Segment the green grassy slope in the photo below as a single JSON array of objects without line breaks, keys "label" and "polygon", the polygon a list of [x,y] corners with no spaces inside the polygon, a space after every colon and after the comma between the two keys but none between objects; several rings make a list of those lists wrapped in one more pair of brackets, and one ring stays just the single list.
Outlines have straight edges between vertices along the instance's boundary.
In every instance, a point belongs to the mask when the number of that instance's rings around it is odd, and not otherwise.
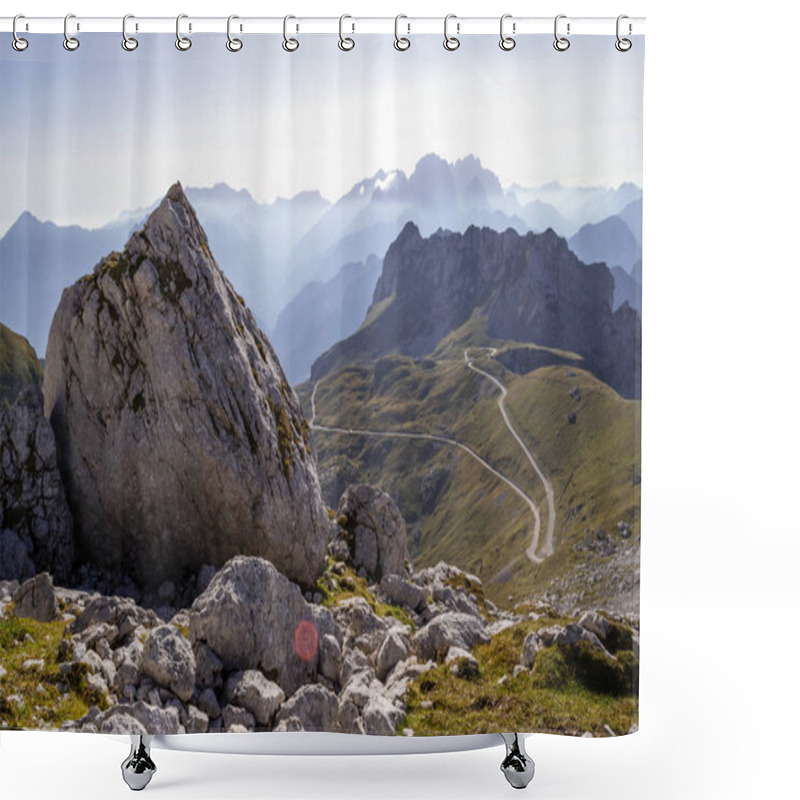
[{"label": "green grassy slope", "polygon": [[24,337],[16,333],[0,322],[0,407],[13,403],[20,391],[31,382],[42,383],[42,368],[34,350]]},{"label": "green grassy slope", "polygon": [[[586,547],[586,539],[594,541],[600,527],[621,547],[633,546],[639,535],[638,439],[640,402],[626,400],[588,372],[568,365],[546,367],[517,376],[488,355],[474,352],[473,363],[501,380],[509,388],[506,405],[510,418],[553,485],[556,502],[555,554],[538,566],[523,556],[533,532],[533,516],[524,501],[465,452],[444,442],[370,438],[357,435],[314,432],[323,483],[339,472],[340,482],[328,495],[332,504],[346,484],[358,479],[382,486],[396,499],[408,524],[412,559],[421,567],[442,559],[480,575],[491,599],[505,605],[533,593],[542,593],[556,581],[576,575],[588,561],[594,566],[609,557]],[[544,487],[503,422],[497,404],[498,390],[485,378],[467,369],[462,355],[465,347],[510,345],[486,340],[478,317],[444,339],[431,358],[417,359],[396,355],[337,369],[320,382],[316,394],[317,423],[342,428],[427,433],[467,444],[532,497],[542,513],[542,536],[547,523]],[[613,576],[600,577],[586,598],[599,602],[615,592]],[[631,536],[623,542],[616,527],[621,520],[631,526]],[[298,388],[308,414],[310,385]]]}]

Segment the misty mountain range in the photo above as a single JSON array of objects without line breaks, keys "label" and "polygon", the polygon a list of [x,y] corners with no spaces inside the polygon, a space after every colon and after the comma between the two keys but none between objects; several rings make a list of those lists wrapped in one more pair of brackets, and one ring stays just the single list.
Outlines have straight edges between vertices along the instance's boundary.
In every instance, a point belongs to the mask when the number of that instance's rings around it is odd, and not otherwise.
[{"label": "misty mountain range", "polygon": [[[212,252],[232,284],[246,300],[262,328],[270,333],[288,376],[295,382],[305,378],[314,359],[358,328],[371,304],[382,257],[408,221],[413,221],[424,237],[441,228],[463,233],[470,225],[501,231],[511,228],[521,234],[554,228],[584,263],[605,262],[615,275],[614,309],[627,301],[632,308],[641,309],[641,189],[628,183],[614,189],[599,187],[566,188],[554,182],[534,189],[514,185],[504,190],[497,177],[472,155],[450,164],[432,153],[421,158],[410,176],[401,171],[381,172],[359,182],[333,204],[314,191],[266,204],[256,202],[246,190],[234,190],[224,184],[185,191],[208,235]],[[45,352],[51,320],[63,290],[111,250],[119,250],[156,205],[126,212],[101,228],[89,229],[41,221],[28,212],[23,213],[0,240],[0,320],[29,340],[40,356]]]}]

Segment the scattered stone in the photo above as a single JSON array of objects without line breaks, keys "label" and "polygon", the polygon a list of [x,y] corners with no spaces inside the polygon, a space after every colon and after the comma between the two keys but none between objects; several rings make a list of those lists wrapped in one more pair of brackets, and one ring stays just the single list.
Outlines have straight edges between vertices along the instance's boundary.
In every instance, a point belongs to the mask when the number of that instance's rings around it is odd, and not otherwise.
[{"label": "scattered stone", "polygon": [[441,660],[446,656],[449,649],[454,646],[469,651],[475,644],[488,642],[489,638],[485,631],[485,626],[481,619],[464,613],[448,612],[435,618],[415,634],[412,641],[415,648],[425,659]]},{"label": "scattered stone", "polygon": [[204,733],[208,731],[209,721],[208,715],[195,706],[189,705],[187,708],[187,720],[185,724],[187,733]]},{"label": "scattered stone", "polygon": [[364,722],[365,732],[370,735],[395,735],[398,728],[405,719],[405,714],[396,707],[387,696],[380,694],[374,694],[367,702],[362,712],[362,718]]},{"label": "scattered stone", "polygon": [[48,573],[40,573],[33,578],[26,580],[12,596],[14,606],[13,612],[16,617],[28,618],[43,622],[50,622],[59,618],[59,611],[52,579]]},{"label": "scattered stone", "polygon": [[251,731],[255,730],[255,719],[254,715],[245,709],[228,703],[222,710],[222,718],[226,730],[233,733],[232,726],[240,726],[245,731]]},{"label": "scattered stone", "polygon": [[161,625],[151,630],[144,645],[140,670],[162,686],[167,687],[185,702],[191,698],[194,691],[196,672],[196,666],[194,654],[189,643],[177,629],[170,625]]},{"label": "scattered stone", "polygon": [[319,671],[326,678],[334,683],[339,682],[342,668],[342,652],[340,644],[336,637],[330,634],[325,634],[320,641],[319,650]]},{"label": "scattered stone", "polygon": [[593,633],[603,641],[605,641],[609,631],[610,626],[609,621],[595,611],[588,611],[583,614],[579,620],[578,625],[587,630]]},{"label": "scattered stone", "polygon": [[388,602],[392,604],[405,606],[414,611],[420,610],[426,603],[426,593],[423,589],[395,574],[387,574],[381,579],[380,590]]},{"label": "scattered stone", "polygon": [[473,679],[478,677],[479,673],[479,666],[477,661],[471,653],[459,647],[454,646],[449,649],[445,661],[446,664],[450,664],[450,672],[457,677],[465,679]]},{"label": "scattered stone", "polygon": [[520,658],[520,664],[529,671],[533,667],[536,657],[541,648],[541,640],[535,631],[527,635],[523,643]]},{"label": "scattered stone", "polygon": [[377,675],[380,680],[384,680],[389,673],[399,661],[406,658],[410,649],[410,644],[406,636],[393,631],[388,634],[377,654],[376,661],[376,665]]},{"label": "scattered stone", "polygon": [[516,679],[519,675],[531,672],[529,668],[521,664],[514,665],[513,676]]},{"label": "scattered stone", "polygon": [[44,667],[44,659],[28,659],[21,664],[19,668],[22,672],[33,671],[41,671]]},{"label": "scattered stone", "polygon": [[346,489],[340,500],[337,515],[345,531],[345,539],[349,548],[352,562],[357,570],[363,569],[370,580],[381,580],[384,575],[393,574],[402,576],[406,574],[405,563],[408,557],[406,525],[398,508],[389,495],[382,490],[365,484],[353,484]]},{"label": "scattered stone", "polygon": [[224,664],[214,651],[208,645],[201,643],[196,643],[194,649],[196,665],[196,686],[205,687],[209,686],[218,689],[222,687],[223,683],[222,672],[223,674]]},{"label": "scattered stone", "polygon": [[260,672],[256,670],[248,670],[234,673],[229,677],[225,685],[224,697],[227,702],[241,707],[252,713],[256,721],[261,725],[270,725],[285,698],[284,693],[277,684],[269,680]]},{"label": "scattered stone", "polygon": [[273,729],[274,732],[302,732],[304,729],[302,723],[298,717],[291,717],[280,720]]},{"label": "scattered stone", "polygon": [[616,737],[617,735],[614,731],[608,724],[604,724],[603,727],[606,732],[611,737]]},{"label": "scattered stone", "polygon": [[336,635],[338,630],[328,609],[307,604],[297,586],[292,583],[269,562],[259,558],[239,556],[229,561],[216,575],[204,593],[196,599],[190,610],[190,636],[193,642],[208,644],[219,657],[227,670],[259,669],[272,677],[288,695],[316,677],[319,656],[318,649],[319,640],[327,634]]},{"label": "scattered stone", "polygon": [[335,732],[339,730],[339,701],[333,692],[318,684],[309,684],[303,686],[284,703],[278,714],[277,722],[288,720],[293,717],[299,720],[303,730],[310,731]]},{"label": "scattered stone", "polygon": [[103,733],[124,734],[130,733],[130,718],[136,720],[141,726],[141,730],[137,729],[133,733],[141,733],[165,735],[184,733],[185,729],[180,724],[179,712],[174,708],[160,709],[140,701],[133,704],[119,704],[106,711],[95,715],[91,712],[76,724],[86,730],[85,723],[92,725],[95,729]]},{"label": "scattered stone", "polygon": [[200,692],[197,698],[197,707],[211,719],[215,719],[221,716],[221,708],[217,697],[213,689],[209,687]]}]

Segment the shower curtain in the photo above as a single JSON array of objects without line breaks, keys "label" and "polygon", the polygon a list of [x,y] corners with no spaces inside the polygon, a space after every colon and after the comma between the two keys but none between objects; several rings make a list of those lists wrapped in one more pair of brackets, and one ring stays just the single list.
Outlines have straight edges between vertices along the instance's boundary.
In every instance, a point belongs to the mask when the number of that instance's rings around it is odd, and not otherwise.
[{"label": "shower curtain", "polygon": [[640,494],[643,36],[624,48],[609,35],[519,37],[498,48],[498,36],[433,36],[350,35],[241,36],[142,34],[122,47],[120,34],[30,35],[27,48],[0,39],[0,472],[0,727],[139,734],[299,730],[413,736],[518,731],[604,736],[632,733],[638,722]]}]

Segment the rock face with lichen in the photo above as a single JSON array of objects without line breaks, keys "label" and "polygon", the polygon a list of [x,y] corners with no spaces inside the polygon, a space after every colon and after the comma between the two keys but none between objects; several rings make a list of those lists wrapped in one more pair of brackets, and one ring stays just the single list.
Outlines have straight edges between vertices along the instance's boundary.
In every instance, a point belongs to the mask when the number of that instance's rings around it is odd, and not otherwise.
[{"label": "rock face with lichen", "polygon": [[73,525],[56,461],[56,444],[50,424],[43,414],[42,392],[34,381],[21,391],[15,401],[6,408],[0,407],[0,579],[28,579],[37,572],[48,571],[58,580],[65,580],[70,573],[73,557]]},{"label": "rock face with lichen", "polygon": [[142,228],[132,236],[123,251],[110,254],[87,275],[65,291],[55,315],[48,340],[44,387],[45,411],[55,431],[59,461],[75,523],[75,538],[79,556],[104,568],[129,573],[143,585],[154,586],[205,564],[220,565],[237,553],[265,556],[290,578],[309,586],[322,570],[328,529],[307,422],[271,346],[213,259],[206,237],[180,185],[176,183]]}]

